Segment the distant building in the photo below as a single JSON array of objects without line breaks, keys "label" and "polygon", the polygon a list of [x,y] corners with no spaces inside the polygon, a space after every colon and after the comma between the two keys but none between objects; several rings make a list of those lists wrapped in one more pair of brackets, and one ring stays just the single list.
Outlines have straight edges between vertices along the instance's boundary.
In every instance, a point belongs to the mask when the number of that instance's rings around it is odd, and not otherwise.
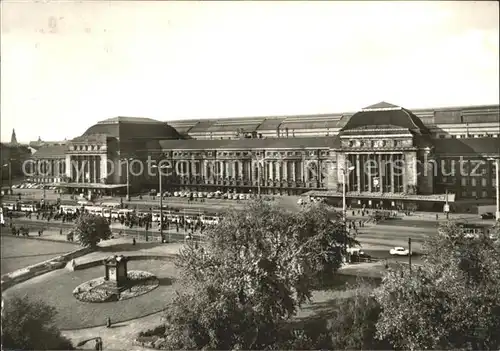
[{"label": "distant building", "polygon": [[44,146],[65,145],[67,144],[67,140],[59,141],[44,141],[39,137],[37,141],[33,141],[29,142],[28,146],[34,150],[37,150]]},{"label": "distant building", "polygon": [[11,142],[9,142],[13,145],[14,145],[18,144],[16,134],[14,129],[13,129],[11,137]]},{"label": "distant building", "polygon": [[13,129],[10,143],[0,143],[0,162],[1,174],[0,178],[2,181],[2,186],[8,185],[9,173],[9,167],[11,167],[12,179],[24,177],[23,168],[23,164],[30,158],[32,154],[29,147],[25,145],[18,143],[16,135],[15,130]]},{"label": "distant building", "polygon": [[[308,193],[342,199],[343,173],[349,163],[355,169],[345,176],[348,204],[354,207],[362,206],[392,208],[443,208],[443,203],[457,199],[493,198],[495,194],[494,164],[488,158],[500,156],[500,122],[499,105],[410,110],[384,102],[380,102],[354,113],[345,113],[295,116],[280,116],[174,121],[167,123],[146,118],[117,117],[102,121],[91,127],[81,136],[65,143],[51,145],[43,144],[33,156],[35,177],[44,182],[55,183],[62,187],[106,193],[125,192],[128,173],[131,190],[157,189],[159,176],[136,170],[141,165],[145,166],[148,157],[154,160],[168,160],[175,171],[163,179],[164,190],[216,191],[244,193],[284,194],[294,195]],[[129,168],[134,172],[126,172],[126,160],[131,158],[136,160]],[[400,173],[389,161],[404,163]],[[428,167],[426,161],[433,163],[427,171],[421,167]],[[477,160],[483,163],[473,171]],[[370,173],[365,167],[370,164]]]}]

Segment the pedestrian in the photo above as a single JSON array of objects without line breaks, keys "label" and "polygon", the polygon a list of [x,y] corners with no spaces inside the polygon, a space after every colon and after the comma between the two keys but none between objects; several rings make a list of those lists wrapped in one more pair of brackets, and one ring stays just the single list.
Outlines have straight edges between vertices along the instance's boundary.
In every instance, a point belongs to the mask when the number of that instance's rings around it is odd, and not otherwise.
[{"label": "pedestrian", "polygon": [[110,317],[107,318],[106,327],[109,328],[111,327],[111,321]]},{"label": "pedestrian", "polygon": [[136,244],[136,240],[134,237],[132,241],[133,245],[134,247]]},{"label": "pedestrian", "polygon": [[436,214],[436,220],[438,220],[439,216],[440,215]]}]

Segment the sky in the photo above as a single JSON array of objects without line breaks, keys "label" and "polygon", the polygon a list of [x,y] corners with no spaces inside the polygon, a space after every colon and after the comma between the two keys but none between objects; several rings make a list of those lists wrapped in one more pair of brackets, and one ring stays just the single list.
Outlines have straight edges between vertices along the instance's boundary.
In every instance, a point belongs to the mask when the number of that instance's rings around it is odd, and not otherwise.
[{"label": "sky", "polygon": [[186,119],[326,113],[355,111],[383,100],[409,109],[416,108],[493,104],[499,104],[499,2],[343,2],[257,1],[251,2],[83,1],[5,1],[1,2],[1,139],[8,142],[14,127],[19,141],[69,139],[80,135],[97,121],[116,116],[150,117],[164,121]]}]

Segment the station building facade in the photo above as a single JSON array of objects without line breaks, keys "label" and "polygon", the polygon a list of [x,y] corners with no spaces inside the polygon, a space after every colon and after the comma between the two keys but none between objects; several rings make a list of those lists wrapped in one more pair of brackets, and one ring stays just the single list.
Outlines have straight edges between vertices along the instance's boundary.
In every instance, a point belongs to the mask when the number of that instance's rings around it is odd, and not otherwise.
[{"label": "station building facade", "polygon": [[128,183],[131,193],[148,189],[158,189],[158,165],[164,169],[162,180],[163,190],[220,191],[228,192],[296,195],[306,193],[340,199],[345,182],[347,197],[351,205],[380,206],[386,208],[411,206],[434,207],[461,199],[494,199],[496,183],[495,161],[500,155],[500,122],[499,105],[413,110],[382,102],[353,113],[295,116],[236,118],[232,119],[172,121],[168,123],[146,118],[117,117],[102,121],[91,127],[80,136],[60,145],[43,146],[34,154],[27,171],[32,179],[70,189],[86,189],[102,193],[123,193]]}]

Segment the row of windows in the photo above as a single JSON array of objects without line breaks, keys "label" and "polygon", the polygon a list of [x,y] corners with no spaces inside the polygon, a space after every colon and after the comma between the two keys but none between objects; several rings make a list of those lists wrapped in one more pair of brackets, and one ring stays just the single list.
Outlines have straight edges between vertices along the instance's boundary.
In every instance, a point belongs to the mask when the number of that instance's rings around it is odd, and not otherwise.
[{"label": "row of windows", "polygon": [[[470,186],[474,187],[479,185],[483,187],[487,187],[488,186],[488,182],[487,178],[480,178],[480,180],[477,178],[472,177],[468,178],[466,177],[462,177],[461,180],[461,186],[467,186],[468,184],[468,179],[470,179]],[[452,184],[456,182],[456,177],[443,177],[442,180],[443,183],[452,183]],[[496,180],[495,178],[491,178],[491,183],[494,188],[496,185]]]},{"label": "row of windows", "polygon": [[486,134],[469,134],[468,136],[465,134],[454,135],[446,134],[440,134],[437,136],[441,139],[450,138],[476,138],[491,137],[491,138],[495,137],[499,137],[499,134],[492,133],[488,133]]},{"label": "row of windows", "polygon": [[485,190],[484,190],[481,192],[473,191],[469,192],[466,190],[462,190],[461,196],[464,197],[468,197],[469,195],[472,197],[478,197],[481,195],[482,198],[487,198],[488,196],[488,192]]},{"label": "row of windows", "polygon": [[[298,156],[302,155],[302,151],[289,151],[287,152],[266,152],[266,156],[279,156],[279,155],[283,156],[287,155],[288,156]],[[251,152],[242,151],[244,152],[219,152],[218,155],[221,156],[250,156]],[[201,156],[203,153],[191,152],[192,153],[186,152],[174,152],[173,155],[176,156]],[[334,152],[324,151],[320,151],[322,156],[334,155]],[[307,154],[311,156],[316,155],[316,151],[309,151]],[[207,152],[207,156],[212,156],[212,152]],[[257,152],[257,155],[260,156],[262,152]]]}]

